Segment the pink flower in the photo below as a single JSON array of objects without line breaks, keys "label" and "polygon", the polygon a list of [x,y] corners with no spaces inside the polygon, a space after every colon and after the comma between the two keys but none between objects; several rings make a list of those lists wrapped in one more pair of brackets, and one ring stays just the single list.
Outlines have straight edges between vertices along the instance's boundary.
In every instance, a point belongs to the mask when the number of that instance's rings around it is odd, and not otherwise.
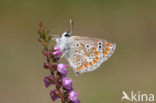
[{"label": "pink flower", "polygon": [[61,49],[62,48],[57,46],[53,48],[56,52],[57,51]]},{"label": "pink flower", "polygon": [[57,90],[54,90],[50,92],[51,99],[54,101],[59,98],[57,91],[58,92]]},{"label": "pink flower", "polygon": [[56,51],[52,53],[54,54],[52,55],[57,56],[62,55],[62,52],[60,51]]},{"label": "pink flower", "polygon": [[52,77],[50,76],[46,76],[44,79],[45,87],[47,88],[52,84],[54,84],[53,80],[52,82]]},{"label": "pink flower", "polygon": [[73,80],[67,77],[64,77],[62,80],[62,85],[65,89],[69,90],[73,90],[72,83]]},{"label": "pink flower", "polygon": [[68,71],[66,68],[68,66],[62,63],[57,65],[57,70],[61,75],[62,76],[66,76],[66,75]]},{"label": "pink flower", "polygon": [[68,95],[68,99],[74,103],[79,103],[81,102],[77,99],[78,97],[78,93],[73,90],[74,91],[71,91]]}]

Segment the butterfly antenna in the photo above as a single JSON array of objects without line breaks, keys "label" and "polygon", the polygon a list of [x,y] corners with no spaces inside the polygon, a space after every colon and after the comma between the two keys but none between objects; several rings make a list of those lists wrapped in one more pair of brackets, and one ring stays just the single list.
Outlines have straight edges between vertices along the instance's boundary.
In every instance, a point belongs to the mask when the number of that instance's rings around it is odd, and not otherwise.
[{"label": "butterfly antenna", "polygon": [[71,18],[69,22],[71,27],[70,34],[72,34],[73,28],[73,20]]}]

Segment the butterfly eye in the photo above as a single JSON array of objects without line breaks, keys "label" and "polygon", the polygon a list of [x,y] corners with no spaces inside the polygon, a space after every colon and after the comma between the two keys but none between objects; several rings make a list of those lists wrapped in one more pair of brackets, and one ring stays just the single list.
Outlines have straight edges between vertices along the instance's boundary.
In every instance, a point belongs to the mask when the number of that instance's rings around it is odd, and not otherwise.
[{"label": "butterfly eye", "polygon": [[66,37],[71,37],[71,35],[67,33],[68,34],[63,35]]}]

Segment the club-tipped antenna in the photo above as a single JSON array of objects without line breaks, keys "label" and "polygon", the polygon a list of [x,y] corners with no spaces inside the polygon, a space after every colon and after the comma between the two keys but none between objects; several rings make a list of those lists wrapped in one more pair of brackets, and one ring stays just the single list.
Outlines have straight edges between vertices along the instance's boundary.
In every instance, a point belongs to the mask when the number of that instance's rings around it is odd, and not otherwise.
[{"label": "club-tipped antenna", "polygon": [[72,34],[73,28],[73,20],[71,18],[69,21],[71,28],[70,27],[71,31],[70,29],[70,34]]}]

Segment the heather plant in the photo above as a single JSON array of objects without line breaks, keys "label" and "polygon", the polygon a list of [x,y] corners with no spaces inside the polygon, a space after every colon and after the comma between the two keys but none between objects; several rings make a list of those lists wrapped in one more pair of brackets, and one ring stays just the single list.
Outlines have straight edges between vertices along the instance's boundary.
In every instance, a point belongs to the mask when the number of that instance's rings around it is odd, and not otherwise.
[{"label": "heather plant", "polygon": [[38,32],[39,36],[39,37],[38,41],[42,44],[44,48],[42,52],[46,58],[46,60],[43,67],[47,70],[49,70],[50,74],[44,78],[44,83],[46,88],[51,87],[49,86],[53,86],[55,87],[54,89],[50,91],[50,96],[52,100],[53,101],[57,101],[55,100],[60,99],[62,103],[80,103],[80,101],[78,99],[78,94],[75,90],[74,92],[73,84],[72,86],[73,80],[71,78],[67,77],[68,70],[67,69],[68,65],[61,63],[60,64],[61,55],[64,53],[61,51],[61,47],[51,47],[50,45],[52,38],[53,37],[49,35],[49,31],[41,21],[39,24],[40,28]]}]

